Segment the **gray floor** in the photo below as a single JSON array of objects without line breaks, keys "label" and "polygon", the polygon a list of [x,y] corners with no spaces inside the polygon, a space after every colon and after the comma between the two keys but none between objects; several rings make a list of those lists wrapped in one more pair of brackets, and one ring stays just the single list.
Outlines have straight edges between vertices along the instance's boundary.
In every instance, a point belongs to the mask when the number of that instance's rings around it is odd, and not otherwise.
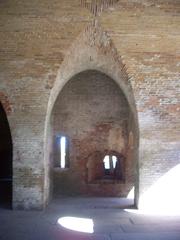
[{"label": "gray floor", "polygon": [[[60,200],[54,200],[45,211],[14,211],[0,208],[0,240],[80,240],[155,240],[180,240],[180,216],[172,217],[165,216],[163,217],[141,215],[124,211],[122,208],[131,203],[124,199],[98,198],[63,198]],[[65,216],[72,216],[77,217],[92,218],[94,223],[94,234],[86,233],[81,233],[66,229],[58,224],[57,223],[58,218]]]}]

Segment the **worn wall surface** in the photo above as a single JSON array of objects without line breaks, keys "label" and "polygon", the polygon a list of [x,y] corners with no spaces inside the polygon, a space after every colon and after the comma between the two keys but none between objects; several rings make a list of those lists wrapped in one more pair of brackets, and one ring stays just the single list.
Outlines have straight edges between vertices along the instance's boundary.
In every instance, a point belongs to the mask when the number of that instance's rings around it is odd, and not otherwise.
[{"label": "worn wall surface", "polygon": [[52,87],[59,67],[64,57],[67,48],[71,45],[73,40],[82,30],[90,18],[90,14],[85,10],[79,11],[80,7],[79,1],[33,1],[29,2],[16,0],[18,1],[0,1],[0,64],[0,99],[8,115],[13,141],[13,164],[14,168],[13,183],[13,204],[15,208],[42,208],[43,204],[44,174],[43,145],[44,147],[44,130],[48,99],[50,90]]},{"label": "worn wall surface", "polygon": [[[64,84],[74,75],[83,69],[92,67],[94,69],[98,68],[118,82],[130,105],[137,105],[137,112],[139,128],[139,186],[140,194],[148,188],[160,177],[173,167],[180,163],[179,155],[179,116],[180,106],[179,102],[180,54],[180,2],[176,0],[164,0],[108,1],[51,0],[36,1],[11,0],[0,2],[0,100],[6,112],[11,130],[13,145],[13,204],[15,208],[42,208],[48,197],[44,193],[49,191],[49,163],[45,145],[48,129],[45,133],[45,121],[48,122],[47,109],[52,107],[60,91],[55,92],[56,87]],[[121,75],[113,64],[118,65],[118,59],[121,55],[121,63],[126,65],[126,72],[130,79],[117,77]],[[89,24],[95,17],[100,27],[93,26],[89,30],[85,30]],[[130,92],[134,94],[135,100],[133,104],[132,99]],[[66,68],[69,69],[69,75],[64,73]],[[124,69],[120,63],[119,72]],[[126,87],[125,80],[132,89]],[[137,138],[137,125],[134,134]],[[109,60],[103,60],[109,55]],[[71,68],[68,62],[72,62]],[[109,61],[109,65],[105,64]]]},{"label": "worn wall surface", "polygon": [[[180,163],[179,140],[179,136],[180,124],[179,120],[180,112],[180,35],[180,1],[139,1],[128,3],[120,0],[116,9],[112,9],[111,13],[104,13],[100,20],[103,26],[107,31],[114,43],[123,59],[126,64],[133,88],[136,101],[139,120],[140,138],[140,156],[139,160],[140,170],[140,180],[139,178],[141,192],[147,190],[158,178],[162,176],[173,167]],[[115,23],[121,19],[118,25]]]}]

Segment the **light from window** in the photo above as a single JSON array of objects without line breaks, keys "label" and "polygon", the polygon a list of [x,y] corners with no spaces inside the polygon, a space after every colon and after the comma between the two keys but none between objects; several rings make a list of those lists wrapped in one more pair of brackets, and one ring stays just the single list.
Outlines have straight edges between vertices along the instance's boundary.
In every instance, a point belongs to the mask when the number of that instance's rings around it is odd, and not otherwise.
[{"label": "light from window", "polygon": [[111,169],[111,166],[114,170],[115,169],[117,160],[117,157],[113,155],[114,156],[106,155],[103,160],[104,164],[104,168],[107,169]]},{"label": "light from window", "polygon": [[104,168],[106,169],[110,169],[110,162],[109,155],[106,155],[104,158],[103,163],[104,161]]},{"label": "light from window", "polygon": [[66,162],[66,137],[62,136],[60,139],[60,166],[61,168],[65,168]]},{"label": "light from window", "polygon": [[116,156],[112,156],[113,169],[114,168],[115,170],[117,159],[117,157]]}]

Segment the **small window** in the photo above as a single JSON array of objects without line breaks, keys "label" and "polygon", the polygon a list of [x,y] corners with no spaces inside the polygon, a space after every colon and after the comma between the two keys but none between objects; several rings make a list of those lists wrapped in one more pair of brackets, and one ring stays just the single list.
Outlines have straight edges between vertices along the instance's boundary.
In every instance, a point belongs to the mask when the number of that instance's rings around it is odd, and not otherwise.
[{"label": "small window", "polygon": [[109,179],[118,179],[122,180],[123,176],[122,175],[122,164],[120,160],[117,156],[113,155],[106,155],[103,160],[104,168],[104,177],[102,178]]},{"label": "small window", "polygon": [[61,168],[65,168],[66,164],[66,138],[67,137],[64,136],[60,137],[60,166]]},{"label": "small window", "polygon": [[104,168],[108,170],[110,169],[110,162],[109,155],[106,155],[104,158],[103,163],[104,161]]},{"label": "small window", "polygon": [[68,168],[69,168],[69,145],[68,138],[65,136],[57,136],[56,139],[56,144],[55,149],[56,147],[55,156],[55,167],[59,167],[63,169]]},{"label": "small window", "polygon": [[116,156],[112,155],[106,155],[103,160],[104,163],[105,175],[110,175],[114,173],[114,170],[116,166],[117,158]]}]

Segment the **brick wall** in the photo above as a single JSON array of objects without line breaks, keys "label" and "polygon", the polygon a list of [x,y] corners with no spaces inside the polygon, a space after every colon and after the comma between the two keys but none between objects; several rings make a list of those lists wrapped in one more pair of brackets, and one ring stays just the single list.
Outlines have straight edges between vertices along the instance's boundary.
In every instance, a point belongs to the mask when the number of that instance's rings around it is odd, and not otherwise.
[{"label": "brick wall", "polygon": [[[180,59],[180,47],[179,43],[180,39],[180,5],[179,1],[141,1],[133,2],[119,1],[117,8],[103,14],[100,20],[102,25],[106,30],[116,46],[118,51],[127,67],[127,71],[130,77],[136,101],[139,121],[140,137],[140,156],[139,160],[140,168],[140,192],[142,193],[152,185],[160,177],[173,167],[180,163],[179,144],[178,136],[180,127],[179,122],[180,111],[179,92],[180,67],[179,63]],[[119,24],[115,23],[120,20]]]},{"label": "brick wall", "polygon": [[44,199],[43,192],[44,186],[43,182],[44,176],[44,158],[43,154],[44,136],[44,128],[49,94],[56,76],[58,68],[63,60],[66,51],[76,37],[83,29],[90,17],[86,9],[79,11],[80,7],[79,1],[33,1],[30,2],[18,0],[16,1],[1,1],[0,6],[0,93],[0,99],[7,114],[10,125],[13,141],[13,193],[13,203],[14,207],[27,208],[42,208]]},{"label": "brick wall", "polygon": [[[137,115],[139,127],[139,185],[140,195],[161,176],[180,162],[179,155],[179,113],[180,109],[179,102],[179,92],[180,28],[180,6],[179,1],[161,0],[156,1],[150,0],[126,1],[122,0],[109,2],[99,1],[103,6],[103,11],[99,11],[94,14],[84,5],[84,1],[75,0],[63,1],[33,1],[1,1],[0,6],[0,100],[7,114],[8,120],[10,125],[13,143],[13,185],[13,201],[14,207],[27,208],[41,208],[48,199],[49,185],[49,163],[52,153],[50,116],[56,98],[66,82],[79,72],[90,69],[94,69],[103,72],[114,80],[122,90],[129,104],[133,121],[131,125],[133,132],[135,146],[138,147],[138,136]],[[132,154],[137,164],[137,150],[133,149]],[[136,182],[138,183],[138,171],[134,171],[137,176]],[[96,14],[96,21],[90,23]]]}]

